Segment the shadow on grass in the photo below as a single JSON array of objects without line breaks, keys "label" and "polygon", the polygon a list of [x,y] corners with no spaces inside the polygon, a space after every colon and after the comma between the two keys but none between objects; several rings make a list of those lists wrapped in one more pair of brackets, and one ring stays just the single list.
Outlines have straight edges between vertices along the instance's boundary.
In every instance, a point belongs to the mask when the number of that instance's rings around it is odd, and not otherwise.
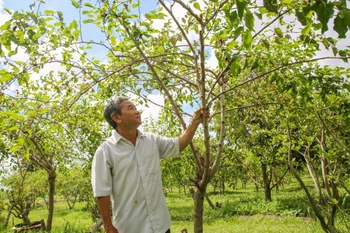
[{"label": "shadow on grass", "polygon": [[249,192],[251,193],[251,191],[246,191],[243,190],[239,191],[234,190],[232,191],[225,191],[225,193],[224,194],[220,194],[220,193],[216,191],[214,192],[215,191],[208,192],[208,195],[219,196],[219,195],[223,196],[238,195],[243,195],[248,193]]},{"label": "shadow on grass", "polygon": [[193,219],[193,207],[189,206],[182,206],[176,205],[178,206],[173,206],[169,207],[169,212],[170,210],[171,217],[173,221],[192,221]]},{"label": "shadow on grass", "polygon": [[281,213],[285,215],[293,216],[298,217],[313,217],[312,211],[310,209],[310,205],[306,197],[294,196],[295,197],[291,196],[287,198],[279,199],[277,203],[276,210]]},{"label": "shadow on grass", "polygon": [[259,196],[253,193],[247,194],[245,196],[235,193],[229,197],[227,196],[220,201],[220,207],[215,209],[205,208],[206,215],[214,219],[229,217],[240,216],[250,216],[258,214],[269,215],[289,216],[298,217],[312,217],[312,213],[310,211],[309,204],[305,196],[301,194],[297,195],[295,193],[283,192],[272,197],[273,201],[269,202],[264,199],[263,195]]}]

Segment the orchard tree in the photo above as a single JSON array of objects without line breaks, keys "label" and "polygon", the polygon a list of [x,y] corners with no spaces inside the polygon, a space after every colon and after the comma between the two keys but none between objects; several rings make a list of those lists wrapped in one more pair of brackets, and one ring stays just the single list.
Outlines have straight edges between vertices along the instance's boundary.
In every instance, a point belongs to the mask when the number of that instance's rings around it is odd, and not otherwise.
[{"label": "orchard tree", "polygon": [[[48,190],[44,193],[48,194],[48,214],[46,227],[49,232],[51,230],[54,211],[54,205],[55,185],[57,174],[57,169],[66,167],[73,162],[81,161],[83,159],[91,159],[92,155],[78,147],[79,142],[86,143],[86,138],[92,135],[85,130],[89,128],[94,132],[100,127],[91,122],[97,114],[95,108],[99,106],[90,107],[90,102],[82,100],[67,112],[68,105],[62,106],[63,98],[60,101],[54,98],[55,93],[45,93],[48,83],[42,83],[38,85],[32,80],[28,80],[28,87],[35,89],[33,93],[29,95],[27,87],[22,87],[20,91],[23,97],[4,96],[3,101],[0,128],[3,133],[1,135],[1,140],[6,142],[6,151],[12,155],[21,158],[21,161],[29,160],[36,166],[46,172],[48,181]],[[81,114],[89,114],[90,120],[86,119],[81,121]],[[93,120],[96,124],[100,125],[100,121]],[[80,132],[79,137],[74,132]],[[73,122],[75,125],[68,128]],[[79,130],[74,126],[80,126]],[[52,95],[50,100],[50,94]],[[85,125],[85,129],[82,125]]]},{"label": "orchard tree", "polygon": [[[54,99],[61,103],[55,107],[51,106],[49,112],[53,122],[61,121],[72,116],[57,109],[71,109],[87,96],[98,94],[101,100],[113,95],[126,92],[136,94],[143,100],[147,100],[147,95],[156,91],[166,98],[162,113],[173,123],[170,127],[186,129],[184,105],[208,107],[214,116],[203,122],[202,146],[190,145],[196,167],[193,184],[196,188],[194,195],[194,232],[203,232],[203,204],[207,186],[214,177],[220,166],[226,130],[236,125],[227,125],[227,114],[234,114],[234,110],[227,112],[230,96],[235,96],[240,89],[254,83],[274,77],[279,83],[279,87],[282,91],[289,85],[283,73],[293,71],[296,66],[305,70],[304,64],[324,59],[345,59],[349,56],[347,51],[337,48],[336,39],[324,35],[328,30],[328,24],[331,20],[340,38],[345,38],[349,27],[349,11],[344,0],[334,1],[321,0],[309,1],[251,1],[235,0],[187,1],[175,0],[170,3],[162,0],[158,1],[159,8],[151,11],[141,16],[140,1],[103,1],[89,2],[72,0],[72,5],[76,7],[78,19],[67,23],[62,12],[51,10],[40,11],[41,4],[37,5],[33,3],[29,12],[11,12],[11,19],[1,26],[1,45],[0,56],[4,57],[4,65],[9,68],[1,70],[3,89],[16,81],[21,87],[36,75],[40,77],[40,85],[56,93]],[[327,49],[332,49],[334,56],[315,58],[315,51],[310,54],[312,58],[301,58],[298,54],[303,53],[306,46],[321,50],[321,44]],[[81,30],[85,23],[94,26],[101,32],[103,38],[97,41],[85,40],[85,32]],[[65,70],[53,71],[45,75],[39,72],[48,64],[60,64]],[[10,58],[23,48],[28,55],[28,61],[15,61]],[[90,49],[102,49],[106,52],[103,62],[89,54]],[[277,45],[282,45],[278,54],[269,50]],[[34,93],[38,87],[28,83]],[[239,107],[231,103],[232,108]],[[90,118],[86,113],[84,119]],[[183,13],[180,17],[177,12]],[[293,53],[289,52],[292,47]]]},{"label": "orchard tree", "polygon": [[81,192],[84,191],[83,186],[84,188],[86,182],[86,178],[83,173],[84,171],[79,168],[80,169],[74,168],[68,168],[70,169],[66,169],[60,173],[61,178],[57,180],[57,189],[58,193],[62,196],[68,205],[69,209],[73,209],[75,205],[80,199],[81,196],[85,195],[85,194]]},{"label": "orchard tree", "polygon": [[[327,67],[314,67],[308,74],[304,74],[308,81],[298,85],[300,87],[294,91],[296,92],[286,113],[287,123],[285,123],[288,130],[288,136],[289,144],[288,155],[289,165],[293,174],[299,182],[306,194],[313,210],[323,229],[327,232],[338,232],[342,229],[336,226],[336,215],[341,219],[347,219],[350,217],[347,212],[345,203],[342,201],[348,192],[344,185],[347,179],[350,151],[348,146],[349,138],[349,105],[350,89],[347,80],[350,74],[350,69],[344,70],[338,68],[334,69]],[[302,156],[306,164],[307,169],[314,183],[313,190],[306,186],[295,166],[295,154]],[[292,82],[300,82],[300,79],[292,79]],[[316,193],[315,197],[310,193]],[[348,231],[349,226],[345,225]]]},{"label": "orchard tree", "polygon": [[24,224],[31,224],[29,217],[30,212],[35,206],[37,198],[43,195],[44,181],[40,172],[41,171],[34,171],[36,170],[32,163],[29,160],[23,161],[26,158],[17,156],[19,157],[12,157],[11,160],[12,170],[7,172],[6,178],[1,179],[1,186],[4,187],[4,191],[6,198],[6,202],[8,206],[8,216],[5,221],[5,226],[7,226],[9,219],[10,215],[22,220]]}]

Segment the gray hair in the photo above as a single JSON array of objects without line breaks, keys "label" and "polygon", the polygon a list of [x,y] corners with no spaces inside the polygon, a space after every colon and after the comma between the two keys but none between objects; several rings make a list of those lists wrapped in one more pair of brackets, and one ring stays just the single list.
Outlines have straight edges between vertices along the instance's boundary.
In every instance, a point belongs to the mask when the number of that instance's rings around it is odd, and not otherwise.
[{"label": "gray hair", "polygon": [[118,114],[120,115],[122,114],[121,109],[121,104],[124,100],[125,101],[130,99],[126,97],[117,96],[113,96],[115,97],[111,97],[106,103],[104,111],[104,117],[109,124],[116,130],[117,124],[112,118],[113,113],[114,114]]}]

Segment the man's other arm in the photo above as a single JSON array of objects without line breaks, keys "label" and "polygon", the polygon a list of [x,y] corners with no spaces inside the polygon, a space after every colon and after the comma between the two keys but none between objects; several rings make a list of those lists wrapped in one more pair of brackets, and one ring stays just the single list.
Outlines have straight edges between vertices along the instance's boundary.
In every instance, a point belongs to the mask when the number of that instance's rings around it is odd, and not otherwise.
[{"label": "man's other arm", "polygon": [[101,216],[103,220],[104,230],[105,228],[106,233],[119,233],[117,229],[113,226],[111,219],[110,204],[111,206],[110,196],[106,196],[102,197],[98,197],[98,205],[100,212]]}]

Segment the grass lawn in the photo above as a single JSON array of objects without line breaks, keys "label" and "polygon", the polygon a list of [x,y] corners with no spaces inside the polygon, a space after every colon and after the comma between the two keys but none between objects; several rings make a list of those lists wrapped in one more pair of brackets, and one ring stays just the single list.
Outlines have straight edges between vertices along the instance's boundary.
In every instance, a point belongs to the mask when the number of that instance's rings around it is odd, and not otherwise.
[{"label": "grass lawn", "polygon": [[[212,210],[205,201],[204,225],[204,232],[207,233],[267,233],[271,232],[282,233],[301,233],[306,232],[319,233],[323,232],[318,222],[313,219],[304,194],[298,186],[288,185],[278,192],[273,191],[273,202],[266,202],[264,199],[263,191],[256,192],[252,186],[235,190],[229,189],[225,195],[214,194],[210,188],[208,190],[209,197],[213,203],[221,206]],[[85,203],[77,203],[73,210],[69,210],[68,206],[64,201],[60,201],[55,204],[55,209],[52,233],[70,232],[75,233],[89,232],[92,223],[91,214],[85,207]],[[171,228],[172,233],[180,233],[182,229],[186,228],[189,233],[193,231],[193,204],[192,197],[188,194],[178,194],[173,192],[166,195],[168,205],[172,218],[173,224]],[[45,205],[41,205],[32,210],[30,217],[31,221],[36,221],[47,218],[47,210]],[[10,226],[0,232],[14,232],[9,229],[15,224],[20,223],[19,220],[11,217]],[[6,213],[3,212],[0,221],[4,219]]]}]

